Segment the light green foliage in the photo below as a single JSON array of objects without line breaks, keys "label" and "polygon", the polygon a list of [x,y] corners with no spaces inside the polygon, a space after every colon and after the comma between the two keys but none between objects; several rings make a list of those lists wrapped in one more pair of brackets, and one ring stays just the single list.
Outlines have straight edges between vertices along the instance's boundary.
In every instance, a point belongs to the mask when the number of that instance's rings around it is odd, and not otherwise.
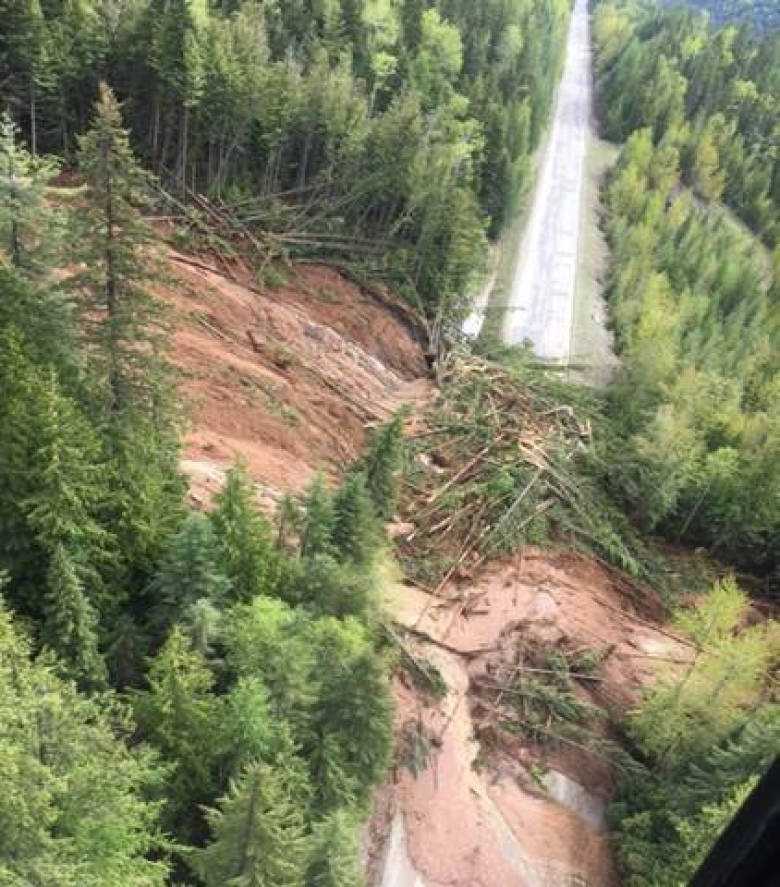
[{"label": "light green foliage", "polygon": [[207,817],[214,837],[204,850],[192,852],[193,866],[208,887],[303,887],[306,852],[306,840],[301,813],[285,784],[283,773],[263,764],[250,764],[239,780],[233,783],[227,796],[221,800],[221,808],[207,811]]},{"label": "light green foliage", "polygon": [[678,617],[679,624],[701,647],[681,674],[671,673],[655,684],[632,723],[632,730],[646,753],[663,762],[671,756],[691,755],[726,737],[739,721],[744,712],[760,702],[764,673],[780,650],[780,638],[777,623],[770,622],[736,632],[748,608],[748,600],[730,579],[716,585],[703,602]]},{"label": "light green foliage", "polygon": [[166,884],[167,866],[164,861],[151,861],[147,854],[164,848],[157,831],[157,806],[145,800],[145,792],[159,785],[162,774],[149,750],[138,746],[131,753],[122,740],[132,728],[126,712],[110,699],[86,698],[57,676],[54,668],[45,659],[31,660],[29,643],[13,625],[5,607],[0,610],[0,767],[3,789],[0,795],[0,882],[6,885],[45,884],[54,887],[104,887],[108,884],[148,887]]},{"label": "light green foliage", "polygon": [[59,169],[53,159],[34,156],[27,152],[21,144],[18,130],[7,111],[0,116],[0,248],[10,259],[14,266],[32,272],[48,270],[54,257],[54,247],[57,236],[57,214],[44,199],[46,185]]},{"label": "light green foliage", "polygon": [[[729,26],[718,31],[694,12],[681,9],[662,11],[651,5],[604,1],[597,4],[594,20],[597,71],[605,108],[605,120],[608,137],[621,141],[639,127],[651,126],[656,144],[668,133],[675,133],[686,158],[683,171],[687,179],[706,200],[722,196],[753,229],[772,246],[780,234],[774,155],[770,147],[776,140],[780,102],[778,87],[778,39],[776,34],[752,35]],[[685,118],[691,126],[680,126]]]},{"label": "light green foliage", "polygon": [[[771,564],[780,531],[780,480],[774,466],[780,464],[780,416],[774,390],[780,377],[778,304],[771,294],[776,283],[767,272],[766,257],[754,239],[724,213],[679,187],[679,175],[691,178],[700,195],[713,198],[732,181],[733,169],[723,163],[724,152],[729,152],[736,123],[721,111],[694,125],[667,122],[661,133],[644,126],[631,132],[605,193],[608,212],[606,227],[612,253],[607,290],[623,367],[608,396],[615,438],[605,438],[606,460],[611,466],[608,483],[642,526],[709,546],[720,553],[763,568]],[[620,107],[609,81],[604,87],[610,111]],[[733,50],[726,39],[714,34],[711,39],[726,55]],[[616,62],[611,77],[628,61],[628,49],[623,62]]]},{"label": "light green foliage", "polygon": [[675,617],[679,629],[688,633],[695,644],[689,663],[663,673],[629,723],[632,735],[650,764],[646,771],[624,776],[611,815],[617,833],[619,857],[628,885],[675,885],[687,882],[754,783],[774,759],[780,734],[780,708],[767,700],[767,676],[778,655],[778,624],[772,620],[744,628],[749,601],[730,579],[716,584],[708,595]]},{"label": "light green foliage", "polygon": [[354,817],[346,810],[335,810],[314,826],[311,842],[311,858],[306,875],[306,887],[363,887],[364,882],[358,861],[359,857],[356,823]]}]

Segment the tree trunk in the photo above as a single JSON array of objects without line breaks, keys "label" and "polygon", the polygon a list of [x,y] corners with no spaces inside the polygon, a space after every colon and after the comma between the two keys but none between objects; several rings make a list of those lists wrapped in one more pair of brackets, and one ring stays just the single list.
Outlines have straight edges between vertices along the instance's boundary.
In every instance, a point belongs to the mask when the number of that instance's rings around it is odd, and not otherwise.
[{"label": "tree trunk", "polygon": [[118,339],[116,327],[118,319],[118,297],[114,249],[116,236],[115,227],[113,195],[113,178],[110,164],[111,160],[111,145],[107,143],[104,146],[104,160],[106,167],[106,192],[105,204],[106,226],[105,260],[106,266],[105,290],[108,331],[109,393],[111,415],[116,416],[121,406],[121,388],[118,355]]}]

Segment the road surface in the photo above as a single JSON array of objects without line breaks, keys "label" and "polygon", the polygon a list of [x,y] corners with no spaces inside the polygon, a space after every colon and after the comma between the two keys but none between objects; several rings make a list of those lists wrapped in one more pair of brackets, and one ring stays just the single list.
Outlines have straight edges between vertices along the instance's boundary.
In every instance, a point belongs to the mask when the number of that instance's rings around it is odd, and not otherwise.
[{"label": "road surface", "polygon": [[511,286],[502,332],[505,344],[518,345],[529,339],[537,356],[546,359],[567,362],[570,356],[574,307],[587,136],[590,123],[592,94],[587,0],[576,0],[569,32],[565,65],[555,104],[554,115],[538,179],[533,195],[528,224],[522,239],[516,273]]}]

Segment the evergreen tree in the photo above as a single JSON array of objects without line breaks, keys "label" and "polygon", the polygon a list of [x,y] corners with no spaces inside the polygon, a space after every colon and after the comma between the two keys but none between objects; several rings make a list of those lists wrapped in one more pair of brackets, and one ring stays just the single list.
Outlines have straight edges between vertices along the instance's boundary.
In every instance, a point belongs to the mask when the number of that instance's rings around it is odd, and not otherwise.
[{"label": "evergreen tree", "polygon": [[332,536],[333,545],[339,558],[359,566],[369,565],[375,555],[381,540],[380,532],[373,505],[366,487],[365,475],[361,472],[354,472],[347,476],[334,500],[333,512],[334,516]]},{"label": "evergreen tree", "polygon": [[283,773],[265,764],[249,764],[241,778],[232,784],[228,795],[222,799],[221,808],[207,811],[207,816],[214,838],[204,849],[192,852],[192,865],[207,887],[303,887],[307,845],[301,813],[295,798],[291,796],[285,783]]},{"label": "evergreen tree", "polygon": [[232,597],[236,600],[247,601],[259,594],[272,594],[279,575],[279,558],[272,539],[270,526],[258,509],[255,500],[253,486],[244,464],[239,462],[228,471],[224,487],[215,498],[215,509],[210,515],[220,554],[220,565],[232,584]]},{"label": "evergreen tree", "polygon": [[192,609],[200,601],[207,601],[217,606],[228,602],[231,590],[230,582],[221,571],[220,554],[215,536],[208,518],[198,513],[191,513],[185,520],[177,534],[171,538],[151,586],[154,597],[153,605],[158,624],[164,627],[178,619],[185,619],[192,615]]},{"label": "evergreen tree", "polygon": [[94,433],[71,399],[61,392],[54,369],[36,367],[27,358],[19,337],[8,331],[0,336],[0,389],[4,393],[0,403],[0,503],[0,562],[12,576],[8,596],[19,609],[36,618],[43,618],[42,599],[72,585],[68,580],[62,585],[62,571],[50,569],[54,555],[68,552],[68,573],[73,568],[81,588],[101,618],[118,605],[118,594],[109,592],[103,576],[111,571],[116,543],[97,518],[108,494],[101,468],[99,448]]},{"label": "evergreen tree", "polygon": [[127,130],[123,129],[119,106],[111,90],[102,84],[91,129],[79,139],[79,166],[87,181],[87,205],[78,215],[79,240],[75,251],[88,270],[75,278],[74,284],[86,289],[88,296],[83,313],[88,339],[105,393],[105,416],[115,423],[126,410],[154,411],[161,397],[162,383],[160,376],[163,365],[158,353],[163,340],[159,308],[144,288],[150,281],[150,254],[142,248],[149,242],[150,234],[136,207],[145,199],[146,175],[133,157]]},{"label": "evergreen tree", "polygon": [[47,587],[43,605],[44,617],[42,640],[61,657],[67,674],[75,679],[80,685],[92,688],[104,685],[107,676],[104,662],[98,651],[97,638],[97,619],[84,591],[78,572],[64,545],[58,544],[51,556],[49,565]]},{"label": "evergreen tree", "polygon": [[343,809],[334,811],[314,825],[311,841],[312,845],[311,858],[306,875],[306,887],[362,887],[364,881],[359,862],[358,824],[349,811]]},{"label": "evergreen tree", "polygon": [[213,678],[204,657],[193,649],[182,631],[175,626],[165,643],[150,664],[148,675],[149,690],[135,692],[132,698],[137,722],[143,735],[162,755],[172,768],[166,792],[166,824],[182,841],[190,840],[199,828],[197,804],[206,802],[212,798],[216,789],[216,765],[221,753],[221,706],[212,692]]},{"label": "evergreen tree", "polygon": [[402,417],[398,414],[393,420],[374,432],[369,444],[368,452],[363,461],[366,485],[378,516],[384,520],[392,520],[396,502],[396,487],[395,476],[400,468],[402,449]]},{"label": "evergreen tree", "polygon": [[388,765],[392,732],[390,721],[392,706],[385,667],[381,658],[373,649],[370,634],[356,619],[348,618],[342,621],[327,617],[313,621],[308,633],[315,658],[312,674],[316,681],[316,694],[311,713],[311,746],[307,748],[311,764],[317,809],[322,815],[342,806],[363,805],[368,801],[372,787],[384,774]]},{"label": "evergreen tree", "polygon": [[44,199],[46,184],[57,174],[57,167],[53,160],[31,155],[19,144],[19,133],[9,114],[5,111],[0,117],[0,236],[3,250],[10,256],[13,265],[30,272],[48,269],[53,258],[53,246],[58,233],[55,228],[56,214]]},{"label": "evergreen tree", "polygon": [[303,517],[300,535],[300,552],[303,557],[309,557],[322,553],[327,553],[331,551],[331,535],[333,531],[333,501],[322,476],[318,474],[310,485],[303,498]]},{"label": "evergreen tree", "polygon": [[39,884],[90,887],[120,884],[130,887],[165,887],[169,868],[163,860],[164,844],[158,830],[158,806],[146,799],[158,787],[163,773],[155,757],[143,746],[136,744],[132,753],[125,744],[134,729],[127,712],[109,697],[85,697],[70,683],[61,679],[47,657],[32,659],[29,642],[13,625],[7,610],[0,606],[0,770],[3,774],[0,802],[0,883],[11,885]]}]

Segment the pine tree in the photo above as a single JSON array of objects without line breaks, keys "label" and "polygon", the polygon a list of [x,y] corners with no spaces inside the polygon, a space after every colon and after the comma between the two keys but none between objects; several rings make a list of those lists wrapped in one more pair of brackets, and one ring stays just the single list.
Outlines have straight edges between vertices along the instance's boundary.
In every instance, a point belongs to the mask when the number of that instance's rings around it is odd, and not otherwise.
[{"label": "pine tree", "polygon": [[312,622],[308,635],[315,658],[312,674],[316,682],[316,695],[311,714],[312,742],[310,756],[318,810],[322,815],[336,808],[355,803],[365,804],[375,783],[384,775],[389,759],[392,734],[391,719],[392,705],[385,663],[374,650],[370,633],[354,617],[341,620],[325,617]]},{"label": "pine tree", "polygon": [[126,710],[109,697],[81,695],[71,681],[63,681],[46,657],[33,658],[29,642],[13,624],[6,607],[0,603],[0,768],[2,775],[0,798],[0,884],[17,885],[39,884],[92,887],[121,884],[125,887],[165,887],[169,866],[163,861],[166,847],[159,833],[159,806],[147,798],[158,789],[163,773],[156,758],[146,746],[135,743],[132,752],[125,743],[134,730]]},{"label": "pine tree", "polygon": [[57,166],[51,159],[32,156],[19,144],[19,133],[9,114],[5,111],[0,117],[0,236],[3,249],[8,253],[14,266],[22,268],[29,273],[48,269],[53,258],[53,247],[58,234],[56,226],[57,215],[44,199],[46,185],[57,173]]},{"label": "pine tree", "polygon": [[[79,585],[97,616],[105,617],[119,603],[116,591],[109,592],[105,577],[112,569],[116,542],[98,518],[108,495],[98,444],[92,429],[71,399],[61,392],[54,369],[36,366],[28,360],[19,337],[8,333],[0,336],[0,452],[0,564],[8,569],[11,579],[9,598],[27,614],[43,620],[42,602],[48,595],[73,586],[60,570],[51,570],[52,558],[65,550]],[[56,577],[56,588],[48,585]]]},{"label": "pine tree", "polygon": [[303,557],[310,557],[320,553],[327,553],[331,551],[331,536],[333,528],[333,501],[322,476],[318,474],[310,485],[303,498],[303,520],[300,535],[300,552]]},{"label": "pine tree", "polygon": [[182,840],[189,840],[199,826],[197,804],[210,800],[216,789],[216,764],[222,753],[222,736],[221,707],[212,692],[213,677],[203,656],[192,648],[182,630],[174,626],[164,645],[151,662],[148,674],[149,690],[135,692],[132,697],[136,719],[142,734],[172,766],[172,774],[167,787],[166,824]]},{"label": "pine tree", "polygon": [[217,541],[208,518],[198,513],[191,513],[185,520],[179,531],[169,542],[151,587],[154,598],[153,605],[158,625],[165,627],[175,620],[187,618],[198,601],[207,601],[217,607],[228,602],[231,591],[231,584],[221,570]]},{"label": "pine tree", "polygon": [[279,575],[279,557],[272,540],[270,526],[258,509],[255,501],[253,487],[244,463],[238,462],[227,474],[225,485],[215,498],[215,509],[210,516],[220,552],[220,565],[232,584],[232,599],[246,601],[259,594],[272,594]]},{"label": "pine tree", "polygon": [[192,852],[192,865],[207,887],[303,887],[307,845],[302,814],[296,798],[292,797],[280,771],[265,764],[255,763],[248,766],[240,779],[233,783],[227,796],[222,800],[220,809],[208,810],[206,814],[213,836],[213,841],[203,849]]},{"label": "pine tree", "polygon": [[44,620],[42,640],[61,657],[65,666],[65,673],[75,679],[81,687],[94,688],[104,685],[106,680],[106,668],[97,646],[97,618],[84,592],[78,572],[64,545],[58,544],[50,558],[46,591],[43,604]]},{"label": "pine tree", "polygon": [[345,809],[336,809],[316,824],[313,829],[311,858],[306,875],[306,887],[362,887],[364,881],[359,863],[358,824],[354,816]]},{"label": "pine tree", "polygon": [[339,558],[344,561],[350,561],[357,566],[367,566],[375,555],[381,540],[380,532],[374,508],[366,487],[365,475],[361,472],[354,472],[347,476],[334,500],[333,511],[334,516],[332,536],[332,542]]},{"label": "pine tree", "polygon": [[363,462],[366,486],[373,502],[377,515],[384,520],[391,520],[395,509],[396,499],[396,489],[395,476],[400,467],[402,451],[402,416],[397,414],[393,420],[374,432],[370,442],[368,452]]},{"label": "pine tree", "polygon": [[116,99],[108,86],[101,84],[92,125],[89,131],[79,138],[78,164],[87,181],[87,203],[77,217],[79,241],[75,246],[75,254],[88,268],[74,279],[73,284],[89,294],[82,311],[92,353],[91,365],[97,365],[105,396],[105,415],[112,422],[116,422],[125,411],[134,409],[153,414],[159,407],[164,388],[161,377],[165,368],[159,353],[164,340],[159,305],[145,292],[151,278],[149,249],[142,249],[150,242],[150,232],[136,207],[144,201],[147,177],[134,158]]}]

